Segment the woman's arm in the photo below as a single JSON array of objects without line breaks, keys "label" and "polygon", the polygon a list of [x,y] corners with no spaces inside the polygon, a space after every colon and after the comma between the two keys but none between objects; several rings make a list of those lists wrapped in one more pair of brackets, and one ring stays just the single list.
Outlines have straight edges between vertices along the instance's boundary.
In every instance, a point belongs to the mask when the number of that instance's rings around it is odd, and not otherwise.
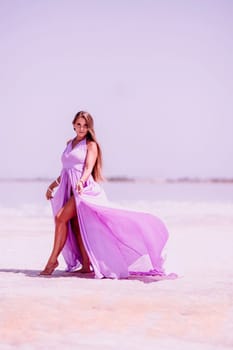
[{"label": "woman's arm", "polygon": [[52,194],[55,187],[57,187],[60,183],[60,176],[50,184],[46,192],[46,197],[47,199],[51,199],[52,198]]},{"label": "woman's arm", "polygon": [[83,173],[77,185],[77,188],[78,192],[81,192],[85,183],[91,174],[93,170],[94,165],[95,165],[98,153],[98,151],[96,143],[94,141],[90,141],[87,145],[87,154],[85,162],[84,169]]}]

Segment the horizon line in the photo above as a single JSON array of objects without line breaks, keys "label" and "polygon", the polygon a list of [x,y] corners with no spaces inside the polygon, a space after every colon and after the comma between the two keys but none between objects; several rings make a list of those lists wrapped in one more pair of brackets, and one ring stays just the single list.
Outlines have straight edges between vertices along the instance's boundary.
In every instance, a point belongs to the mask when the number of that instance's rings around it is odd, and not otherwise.
[{"label": "horizon line", "polygon": [[[177,177],[137,177],[117,176],[106,176],[104,182],[124,182],[137,183],[141,182],[158,183],[233,183],[233,177],[199,177],[195,176],[191,177],[187,176]],[[44,182],[51,181],[54,179],[50,177],[44,177],[38,176],[40,177],[0,177],[0,182]]]}]

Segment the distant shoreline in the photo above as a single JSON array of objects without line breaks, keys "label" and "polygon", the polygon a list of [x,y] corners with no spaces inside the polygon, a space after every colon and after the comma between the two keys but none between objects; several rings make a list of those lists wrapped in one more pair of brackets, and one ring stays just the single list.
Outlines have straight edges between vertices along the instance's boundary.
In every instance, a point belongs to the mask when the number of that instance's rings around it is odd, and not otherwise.
[{"label": "distant shoreline", "polygon": [[[150,183],[154,184],[165,183],[200,183],[229,184],[233,183],[233,178],[223,178],[211,177],[207,178],[189,177],[167,178],[136,178],[121,176],[109,176],[111,177],[106,177],[106,182],[117,183],[121,182],[122,183]],[[49,182],[53,180],[53,178],[41,177],[26,178],[22,177],[17,177],[13,178],[0,178],[0,183],[7,182]]]}]

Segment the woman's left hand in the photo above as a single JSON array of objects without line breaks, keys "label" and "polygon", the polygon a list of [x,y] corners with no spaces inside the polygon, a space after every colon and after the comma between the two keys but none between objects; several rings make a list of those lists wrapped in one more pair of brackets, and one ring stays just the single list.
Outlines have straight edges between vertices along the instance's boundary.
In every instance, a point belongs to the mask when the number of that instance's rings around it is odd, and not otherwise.
[{"label": "woman's left hand", "polygon": [[79,180],[76,187],[76,191],[80,194],[82,193],[83,189],[83,181]]}]

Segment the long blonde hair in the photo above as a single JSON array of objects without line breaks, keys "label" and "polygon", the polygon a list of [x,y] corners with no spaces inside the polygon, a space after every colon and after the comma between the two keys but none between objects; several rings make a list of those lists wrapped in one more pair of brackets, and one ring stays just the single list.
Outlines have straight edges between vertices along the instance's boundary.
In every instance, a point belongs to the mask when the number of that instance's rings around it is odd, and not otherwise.
[{"label": "long blonde hair", "polygon": [[83,111],[79,111],[74,117],[72,124],[74,125],[77,119],[82,117],[86,121],[88,129],[86,139],[87,137],[87,141],[93,141],[96,143],[98,152],[96,161],[92,171],[92,175],[95,181],[99,182],[104,180],[104,178],[102,174],[102,152],[99,144],[96,137],[94,129],[94,121],[90,113]]}]

